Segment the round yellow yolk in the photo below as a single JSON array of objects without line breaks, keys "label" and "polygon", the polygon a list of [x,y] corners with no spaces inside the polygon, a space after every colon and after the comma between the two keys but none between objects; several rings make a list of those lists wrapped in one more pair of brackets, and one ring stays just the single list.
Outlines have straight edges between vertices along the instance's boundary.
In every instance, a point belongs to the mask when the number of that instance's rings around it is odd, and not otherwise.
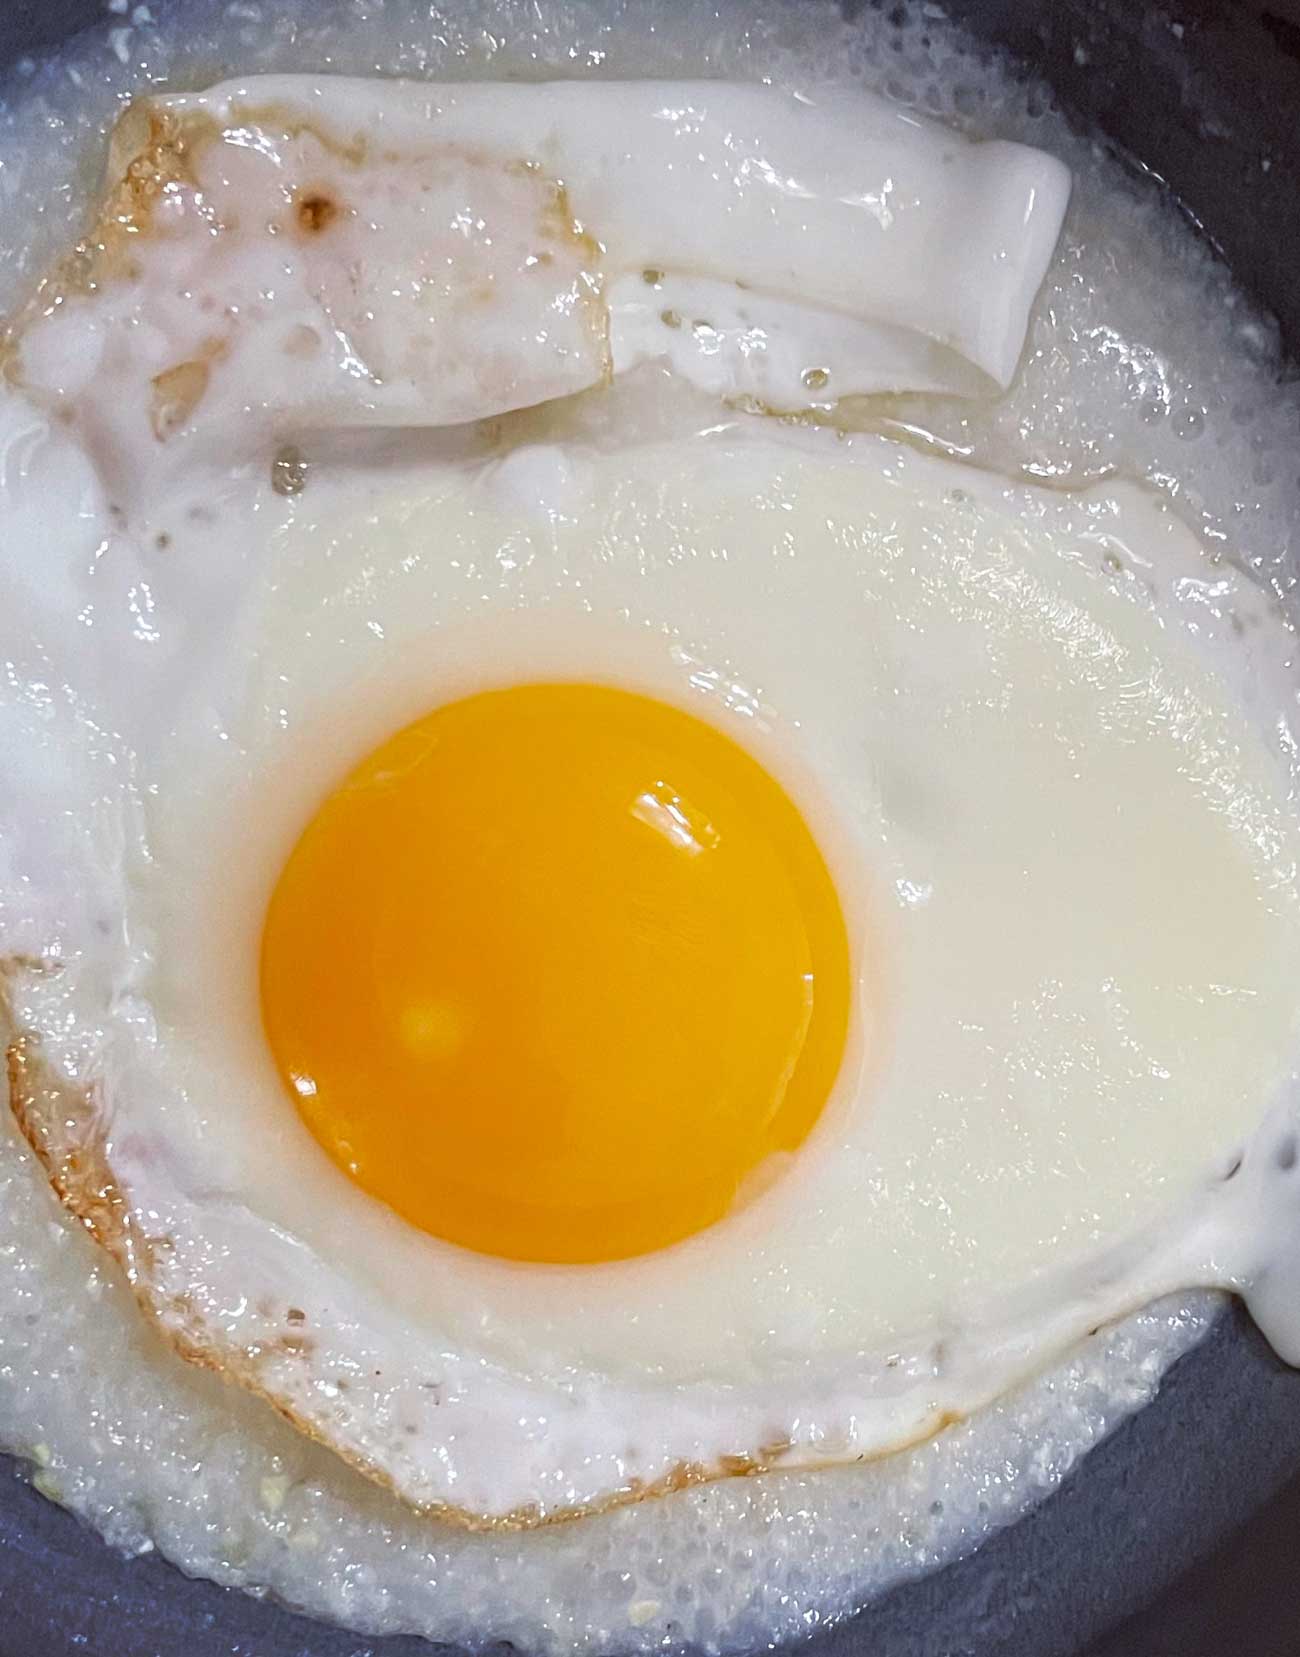
[{"label": "round yellow yolk", "polygon": [[427,1233],[490,1254],[531,1261],[595,1262],[646,1252],[688,1236],[725,1215],[746,1178],[772,1153],[797,1148],[818,1117],[840,1066],[850,1007],[849,949],[837,894],[817,846],[789,797],[748,753],[706,722],[641,695],[590,684],[528,684],[445,704],[372,751],[320,806],[280,874],[266,916],[261,965],[261,1006],[272,1053],[305,1123],[332,1158],[369,1192]]}]

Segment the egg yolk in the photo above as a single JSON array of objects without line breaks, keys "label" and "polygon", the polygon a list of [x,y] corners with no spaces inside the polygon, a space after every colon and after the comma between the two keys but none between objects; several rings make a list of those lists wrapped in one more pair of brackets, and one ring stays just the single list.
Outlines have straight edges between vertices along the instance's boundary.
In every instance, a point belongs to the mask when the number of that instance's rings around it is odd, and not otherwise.
[{"label": "egg yolk", "polygon": [[270,1049],[305,1123],[330,1156],[366,1190],[426,1233],[492,1255],[539,1262],[598,1262],[656,1250],[722,1218],[762,1162],[799,1146],[820,1114],[841,1063],[850,1011],[850,954],[837,892],[813,838],[789,797],[754,759],[716,728],[674,707],[612,687],[563,683],[494,690],[440,707],[374,749],[324,801],[291,853],[269,900],[261,957],[261,1006]]}]

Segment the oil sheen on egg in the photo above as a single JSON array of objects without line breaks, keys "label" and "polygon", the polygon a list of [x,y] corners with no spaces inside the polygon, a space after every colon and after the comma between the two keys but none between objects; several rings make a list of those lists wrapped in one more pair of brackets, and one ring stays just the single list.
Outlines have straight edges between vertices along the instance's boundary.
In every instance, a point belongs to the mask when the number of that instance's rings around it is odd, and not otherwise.
[{"label": "oil sheen on egg", "polygon": [[[228,501],[208,487],[133,538],[105,515],[103,456],[6,400],[6,522],[68,556],[5,568],[68,633],[5,635],[4,755],[28,807],[3,835],[5,946],[66,967],[11,979],[12,1014],[48,1035],[10,1060],[33,1112],[76,1122],[85,1077],[132,1101],[112,1134],[111,1169],[168,1240],[126,1259],[172,1341],[268,1391],[326,1441],[412,1499],[478,1517],[603,1503],[664,1466],[726,1472],[769,1459],[787,1470],[713,1484],[537,1533],[473,1535],[414,1515],[248,1397],[173,1357],[85,1237],[60,1222],[29,1156],[7,1148],[5,1222],[20,1261],[0,1311],[29,1380],[6,1376],[0,1430],[39,1465],[38,1482],[130,1547],[154,1540],[192,1569],[259,1586],[349,1625],[549,1649],[738,1648],[790,1636],[1005,1519],[1154,1387],[1162,1363],[1202,1326],[1195,1303],[1168,1304],[1070,1348],[1078,1334],[1164,1291],[1209,1280],[1246,1288],[1274,1341],[1290,1356],[1283,1289],[1270,1300],[1258,1240],[1288,1241],[1286,1105],[1257,1128],[1292,1062],[1296,836],[1287,794],[1290,635],[1274,606],[1135,482],[1064,495],[1010,485],[888,443],[753,424],[631,370],[601,401],[518,418],[472,442],[415,439],[370,465],[365,444],[319,443],[293,472],[303,494]],[[682,902],[686,876],[659,907],[689,942],[705,1031],[718,1025],[703,916],[740,913],[765,856],[794,871],[783,984],[817,914],[843,924],[848,1006],[832,1084],[788,1147],[761,1144],[726,1213],[657,1252],[587,1264],[503,1262],[396,1219],[366,1191],[337,1120],[314,1120],[292,1078],[318,1079],[268,1046],[267,920],[318,820],[355,780],[385,786],[397,744],[510,692],[566,693],[572,729],[624,752],[608,698],[650,708],[673,764],[696,763],[701,785],[644,789],[638,827],[667,858],[705,858],[727,802],[695,805],[734,747],[750,780],[754,842],[719,910]],[[720,47],[714,20],[655,44],[638,17],[545,19],[522,50],[554,73],[593,53],[621,73],[775,75],[785,85],[898,61],[947,99],[974,74],[958,46],[876,21],[814,43],[804,10]],[[1007,404],[1056,371],[1085,413],[1124,402],[1091,352],[1099,313],[1141,330],[1184,308],[1199,326],[1162,350],[1170,399],[1209,394],[1221,338],[1194,259],[1135,231],[1137,281],[1076,293],[1067,281]],[[568,1074],[598,1081],[613,1041],[593,1009],[623,994],[601,967],[619,874],[601,887],[574,857],[548,896],[592,980],[529,1041],[550,1039]],[[364,73],[381,50],[323,7],[287,62],[234,17],[165,42],[141,25],[116,44],[160,67],[311,69],[303,53]],[[292,949],[344,898],[363,926],[421,918],[408,866],[375,850],[364,824],[295,886]],[[499,1018],[505,998],[455,999],[413,993],[382,1026],[417,1065],[468,1052],[469,1018]],[[412,14],[387,9],[382,67],[446,78],[457,63],[505,68],[486,14],[435,51]],[[1039,466],[1066,416],[1031,403],[1011,437],[978,400],[963,417],[973,448],[1007,466]],[[687,1198],[698,1170],[666,1134],[649,1169],[629,1121],[610,1142],[614,1178]],[[445,1178],[500,1193],[520,1141],[474,1125],[448,1142]],[[283,989],[316,1052],[373,1063],[373,1032],[343,1011],[320,1019],[290,969]],[[520,780],[518,725],[493,720],[501,764],[458,775],[464,817]],[[439,1152],[407,1136],[401,1076],[369,1126],[390,1171]],[[1211,511],[1242,434],[1227,428],[1183,466]],[[990,135],[1056,139],[985,72]],[[1121,461],[1133,478],[1170,469],[1165,427],[1134,420]],[[872,1467],[815,1468],[929,1432],[992,1399],[976,1416]],[[1082,223],[1124,189],[1078,151]],[[518,945],[514,913],[492,913],[489,880],[480,959]],[[113,49],[77,69],[106,93],[128,75]],[[535,789],[515,826],[534,845],[555,827]],[[946,403],[900,411],[953,440]],[[561,1213],[574,1214],[575,1167],[556,1159]],[[474,1406],[476,1370],[514,1421]],[[95,1354],[70,1390],[67,1345]],[[387,807],[402,822],[423,808],[399,789]],[[186,1471],[210,1466],[200,1504]],[[1031,1374],[1069,1347],[1055,1379]],[[666,287],[662,311],[698,297]]]}]

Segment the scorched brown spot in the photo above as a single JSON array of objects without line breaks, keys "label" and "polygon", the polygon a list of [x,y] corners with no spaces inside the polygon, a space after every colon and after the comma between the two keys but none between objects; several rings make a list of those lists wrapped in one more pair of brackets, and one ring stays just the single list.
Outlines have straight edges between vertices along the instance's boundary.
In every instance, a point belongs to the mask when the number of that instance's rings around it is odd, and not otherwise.
[{"label": "scorched brown spot", "polygon": [[93,1090],[79,1090],[59,1075],[42,1057],[38,1038],[30,1032],[15,1032],[6,1041],[5,1060],[10,1108],[22,1134],[44,1168],[51,1185],[67,1210],[79,1219],[95,1239],[133,1275],[140,1262],[141,1240],[132,1235],[129,1211],[103,1153],[98,1124],[98,1102]]},{"label": "scorched brown spot", "polygon": [[341,211],[340,204],[332,195],[321,189],[313,189],[299,194],[295,204],[295,216],[298,227],[305,235],[316,235],[322,233],[335,221]]},{"label": "scorched brown spot", "polygon": [[154,377],[151,383],[150,423],[155,437],[159,442],[165,442],[186,426],[207,389],[211,371],[205,361],[191,360],[178,364]]}]

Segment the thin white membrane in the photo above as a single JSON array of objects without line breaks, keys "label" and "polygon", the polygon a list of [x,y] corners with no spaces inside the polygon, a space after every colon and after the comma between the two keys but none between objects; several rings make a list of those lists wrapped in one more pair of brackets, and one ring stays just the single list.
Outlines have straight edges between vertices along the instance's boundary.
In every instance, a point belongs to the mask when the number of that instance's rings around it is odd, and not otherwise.
[{"label": "thin white membrane", "polygon": [[[38,1479],[129,1546],[155,1538],[190,1568],[274,1591],[362,1628],[405,1628],[477,1641],[504,1634],[529,1647],[637,1648],[681,1638],[731,1648],[798,1633],[894,1578],[951,1554],[1049,1488],[1085,1447],[1153,1389],[1163,1364],[1204,1324],[1202,1302],[1165,1306],[1083,1346],[1063,1370],[914,1453],[872,1469],[734,1483],[521,1540],[468,1539],[411,1519],[243,1399],[176,1364],[135,1320],[118,1287],[58,1218],[24,1157],[12,1153],[5,1213],[13,1271],[2,1336],[8,1441],[44,1465]],[[1062,145],[1084,178],[1063,254],[1034,322],[1034,351],[1012,395],[974,413],[931,404],[902,404],[887,413],[999,464],[1076,482],[1113,464],[1198,498],[1212,531],[1235,516],[1231,553],[1245,562],[1263,548],[1249,527],[1273,524],[1278,573],[1295,507],[1294,481],[1275,475],[1293,430],[1294,405],[1275,391],[1265,331],[1234,304],[1225,314],[1219,277],[1159,214],[1037,116],[1027,116],[1019,93],[915,22],[900,33],[838,33],[803,10],[753,23],[674,12],[673,45],[656,44],[651,13],[619,18],[569,11],[513,47],[549,73],[603,52],[600,68],[623,72],[771,74],[795,79],[836,68],[880,81],[885,63],[911,64],[901,91],[981,106],[994,131]],[[186,35],[197,81],[227,68],[302,68],[304,57],[344,69],[395,68],[446,76],[461,65],[511,67],[501,43],[519,19],[489,10],[440,27],[453,43],[430,41],[427,21],[389,7],[368,18],[363,41],[324,6],[278,41],[242,8]],[[59,92],[68,64],[31,78],[72,111],[69,153],[91,126],[85,91],[139,74],[135,53],[169,54],[138,26],[75,69],[82,86]],[[1094,258],[1088,211],[1107,226],[1111,277]],[[188,1469],[199,1461],[212,1471],[197,1503]],[[1215,603],[1211,579],[1179,601]],[[629,428],[648,417],[620,403]],[[57,167],[58,150],[30,164]],[[28,705],[41,717],[30,672]],[[387,37],[387,61],[370,62]]]}]

